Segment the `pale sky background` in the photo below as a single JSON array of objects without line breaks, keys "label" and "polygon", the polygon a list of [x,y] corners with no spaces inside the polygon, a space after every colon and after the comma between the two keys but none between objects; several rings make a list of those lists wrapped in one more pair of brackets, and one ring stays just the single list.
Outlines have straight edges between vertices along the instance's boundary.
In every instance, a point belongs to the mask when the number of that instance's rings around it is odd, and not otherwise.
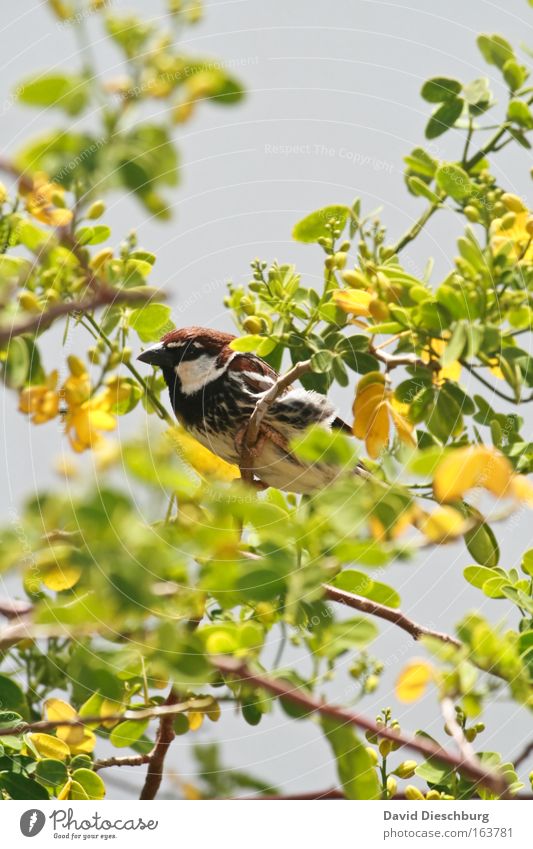
[{"label": "pale sky background", "polygon": [[[183,50],[223,61],[243,80],[248,97],[235,108],[202,105],[193,121],[176,131],[182,158],[182,183],[171,195],[175,218],[167,225],[149,220],[137,204],[122,194],[108,197],[108,216],[116,241],[135,227],[141,244],[159,256],[151,282],[169,291],[175,322],[233,329],[222,303],[227,280],[246,282],[253,257],[296,263],[307,281],[320,280],[321,250],[291,242],[292,224],[312,209],[331,203],[349,203],[359,194],[367,211],[380,207],[393,239],[411,225],[425,203],[406,194],[401,158],[423,141],[423,131],[430,109],[418,94],[425,78],[446,74],[466,81],[488,74],[496,99],[506,102],[498,71],[485,65],[474,42],[477,32],[500,32],[518,48],[521,42],[533,47],[533,11],[525,0],[509,0],[504,4],[482,0],[412,0],[408,3],[373,0],[340,0],[328,3],[305,0],[215,0],[207,5],[205,21],[184,33]],[[323,789],[337,783],[329,749],[313,722],[290,722],[278,711],[252,729],[225,712],[221,723],[175,741],[169,763],[186,780],[191,780],[190,742],[221,741],[224,763],[266,777],[288,793]],[[56,23],[44,4],[32,0],[5,4],[0,30],[2,41],[0,88],[0,148],[6,157],[39,131],[66,124],[61,115],[13,106],[11,96],[17,82],[27,74],[53,67],[75,69],[82,61],[71,30]],[[401,592],[403,609],[418,621],[449,632],[466,610],[476,608],[500,622],[511,606],[487,600],[464,582],[462,571],[472,560],[460,544],[424,555],[416,561],[391,566],[382,578]],[[16,397],[7,391],[2,408],[5,443],[0,510],[2,521],[29,495],[55,481],[51,462],[64,443],[55,424],[36,429],[16,411]],[[361,705],[370,717],[390,704],[406,729],[424,729],[443,738],[433,693],[409,708],[394,702],[393,681],[406,659],[422,653],[404,632],[380,622],[380,637],[371,648],[388,666],[381,689]],[[420,275],[429,257],[435,258],[435,285],[448,273],[462,222],[444,211],[434,218],[421,238],[402,257],[407,270]],[[480,748],[513,754],[521,750],[531,724],[525,712],[503,701],[489,710],[486,732],[475,742]],[[530,153],[512,145],[495,159],[494,172],[510,191],[530,196]],[[521,552],[533,544],[532,515],[524,513],[505,531],[497,528],[504,568],[518,564]],[[119,54],[106,39],[96,18],[89,23],[100,68],[108,75],[123,73]],[[111,795],[129,797],[137,793],[141,770],[107,772]],[[433,142],[434,155],[450,159],[458,157],[463,134],[456,130]],[[165,3],[115,0],[115,11],[139,11],[154,18],[162,13]],[[352,391],[335,394],[343,413],[348,416]],[[52,363],[59,336],[49,335],[45,349]],[[92,124],[86,119],[70,121],[74,128]],[[138,412],[135,426],[145,426],[144,413]],[[340,700],[347,682],[341,678],[337,692]],[[170,799],[175,791],[167,779],[165,792]],[[497,409],[504,411],[505,403],[493,399]]]}]

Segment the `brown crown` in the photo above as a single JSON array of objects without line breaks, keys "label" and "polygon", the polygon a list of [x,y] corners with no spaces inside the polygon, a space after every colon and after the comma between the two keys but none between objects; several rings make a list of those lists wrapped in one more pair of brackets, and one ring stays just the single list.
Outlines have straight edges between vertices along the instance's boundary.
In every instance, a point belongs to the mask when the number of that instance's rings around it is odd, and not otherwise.
[{"label": "brown crown", "polygon": [[195,342],[201,344],[205,349],[207,353],[214,354],[219,352],[232,341],[236,338],[234,335],[213,329],[196,326],[181,328],[171,331],[163,336],[161,340],[162,344],[175,343],[181,343],[185,344]]}]

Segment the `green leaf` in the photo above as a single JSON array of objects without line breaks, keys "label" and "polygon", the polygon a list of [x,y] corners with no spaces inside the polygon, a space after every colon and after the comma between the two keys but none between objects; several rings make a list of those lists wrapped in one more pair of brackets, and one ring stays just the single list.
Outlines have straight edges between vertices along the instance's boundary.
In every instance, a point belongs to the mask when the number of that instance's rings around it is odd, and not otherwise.
[{"label": "green leaf", "polygon": [[171,312],[170,307],[160,304],[149,304],[132,311],[130,318],[130,325],[137,333],[140,339],[144,342],[158,341],[164,330],[169,323]]},{"label": "green leaf", "polygon": [[49,799],[49,793],[41,784],[19,773],[8,773],[2,772],[0,775],[0,787],[6,791],[13,800],[44,800]]},{"label": "green leaf", "polygon": [[21,708],[26,706],[26,698],[22,689],[16,681],[6,675],[0,674],[0,704],[4,710],[11,710],[19,712]]},{"label": "green leaf", "polygon": [[426,138],[433,139],[443,134],[454,125],[461,115],[464,107],[464,100],[457,98],[444,102],[432,115],[426,126],[425,132]]},{"label": "green leaf", "polygon": [[330,351],[325,350],[321,350],[312,355],[311,360],[310,359],[311,370],[316,373],[326,373],[331,369],[334,357]]},{"label": "green leaf", "polygon": [[401,602],[399,594],[391,587],[383,583],[374,580],[364,573],[354,570],[345,570],[337,575],[332,581],[332,585],[342,590],[359,595],[363,596],[380,604],[395,608],[399,607]]},{"label": "green leaf", "polygon": [[501,36],[497,34],[489,35],[483,34],[477,37],[477,44],[486,62],[496,66],[501,70],[509,59],[514,59],[514,52],[512,46]]},{"label": "green leaf", "polygon": [[468,551],[477,563],[490,569],[498,565],[500,556],[499,546],[493,531],[487,523],[483,522],[463,534]]},{"label": "green leaf", "polygon": [[105,798],[105,784],[99,775],[91,770],[83,768],[74,771],[72,775],[73,781],[77,782],[83,789],[88,798],[92,800],[99,800]]},{"label": "green leaf", "polygon": [[95,245],[107,241],[111,234],[111,229],[105,225],[95,225],[93,226],[85,226],[78,229],[75,234],[75,238],[80,245]]},{"label": "green leaf", "polygon": [[523,554],[521,565],[522,570],[529,576],[533,577],[533,549],[530,549]]},{"label": "green leaf", "polygon": [[409,155],[404,158],[404,161],[408,167],[407,174],[414,174],[420,177],[430,180],[434,177],[438,164],[436,160],[426,151],[423,148],[417,147]]},{"label": "green leaf", "polygon": [[346,224],[350,211],[347,206],[336,205],[334,206],[328,206],[315,211],[301,220],[294,226],[292,234],[293,238],[297,241],[305,243],[310,243],[317,242],[319,238],[327,238],[331,236],[331,227],[342,231]]},{"label": "green leaf", "polygon": [[149,720],[132,720],[134,719],[121,722],[112,729],[110,735],[110,741],[115,747],[119,748],[131,746],[134,743],[142,736],[149,724]]},{"label": "green leaf", "polygon": [[528,130],[533,128],[533,116],[527,104],[522,101],[514,99],[509,102],[507,116],[509,120]]},{"label": "green leaf", "polygon": [[407,185],[412,194],[423,197],[430,201],[432,203],[439,203],[439,196],[433,191],[429,187],[421,178],[415,176],[407,177]]},{"label": "green leaf", "polygon": [[497,577],[501,577],[496,570],[482,566],[470,566],[465,568],[463,573],[466,580],[473,586],[479,589],[483,589],[483,584],[489,579]]},{"label": "green leaf", "polygon": [[0,257],[0,286],[12,287],[23,283],[28,276],[31,268],[30,262],[24,258],[2,254]]},{"label": "green leaf", "polygon": [[430,784],[447,786],[452,778],[452,770],[449,766],[442,764],[435,759],[425,761],[417,766],[415,770],[415,774]]},{"label": "green leaf", "polygon": [[463,92],[463,96],[470,109],[471,114],[480,114],[487,109],[490,104],[492,95],[489,86],[489,80],[486,78],[479,78],[474,80],[464,87]]},{"label": "green leaf", "polygon": [[9,346],[7,352],[7,358],[4,365],[4,376],[6,384],[11,388],[16,389],[20,389],[26,383],[30,368],[30,354],[25,340],[21,337],[14,337],[9,342]]},{"label": "green leaf", "polygon": [[71,116],[79,114],[87,105],[89,97],[88,79],[78,75],[70,75],[58,73],[51,74],[43,74],[26,80],[21,83],[17,91],[18,100],[28,105],[40,107],[56,107],[61,109]]},{"label": "green leaf", "polygon": [[509,87],[513,92],[520,88],[524,83],[528,75],[526,68],[520,65],[513,59],[508,59],[503,66],[503,72],[504,78]]},{"label": "green leaf", "polygon": [[421,96],[427,101],[431,103],[442,103],[448,100],[453,99],[461,92],[462,85],[458,80],[442,77],[435,77],[425,82],[421,91]]},{"label": "green leaf", "polygon": [[45,758],[37,762],[35,776],[44,783],[54,787],[60,785],[64,784],[68,777],[68,772],[66,766],[62,761],[50,758]]},{"label": "green leaf", "polygon": [[336,759],[338,776],[347,798],[355,800],[375,800],[380,798],[380,787],[376,771],[364,745],[357,736],[352,727],[330,719],[322,718],[321,725],[326,738],[332,749]]},{"label": "green leaf", "polygon": [[450,197],[459,202],[463,201],[471,195],[473,191],[473,186],[467,173],[459,166],[452,163],[445,163],[439,167],[436,173],[436,179],[437,183]]}]

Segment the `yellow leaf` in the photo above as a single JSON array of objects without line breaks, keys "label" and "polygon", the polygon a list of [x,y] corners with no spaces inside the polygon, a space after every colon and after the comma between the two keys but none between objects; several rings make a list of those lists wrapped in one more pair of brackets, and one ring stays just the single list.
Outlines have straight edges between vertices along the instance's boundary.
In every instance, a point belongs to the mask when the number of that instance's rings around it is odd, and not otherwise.
[{"label": "yellow leaf", "polygon": [[388,406],[382,401],[378,406],[373,416],[370,420],[365,442],[367,451],[370,457],[374,459],[378,458],[382,451],[388,445],[390,427]]},{"label": "yellow leaf", "polygon": [[68,729],[72,732],[79,732],[81,729],[81,740],[78,733],[65,734],[65,741],[69,747],[72,755],[79,754],[91,754],[95,748],[96,742],[96,736],[92,731],[84,727],[80,729],[79,727]]},{"label": "yellow leaf", "polygon": [[444,506],[435,510],[431,515],[426,515],[419,524],[419,529],[431,542],[438,543],[449,541],[464,533],[467,523],[460,512],[451,507]]},{"label": "yellow leaf", "polygon": [[106,728],[112,728],[120,720],[106,720],[106,717],[120,714],[125,711],[125,707],[122,703],[108,699],[103,699],[99,713],[103,720],[102,725]]},{"label": "yellow leaf", "polygon": [[74,707],[62,700],[55,698],[51,698],[45,701],[44,705],[47,719],[53,722],[64,720],[70,721],[76,719],[77,713]]},{"label": "yellow leaf", "polygon": [[433,677],[433,668],[429,663],[423,660],[414,660],[406,665],[396,680],[395,689],[395,693],[398,700],[406,703],[410,703],[416,701],[424,694],[429,683]]},{"label": "yellow leaf", "polygon": [[202,800],[202,795],[199,789],[193,785],[189,783],[181,783],[181,785],[184,796],[186,800]]},{"label": "yellow leaf", "polygon": [[222,481],[230,481],[240,478],[240,472],[237,466],[227,463],[202,445],[193,437],[180,428],[175,427],[168,430],[168,435],[176,446],[181,457],[203,478],[216,478]]},{"label": "yellow leaf", "polygon": [[408,409],[408,405],[399,403],[392,395],[389,405],[391,415],[400,440],[409,445],[416,447],[416,440],[413,434],[413,426],[406,417],[406,413]]},{"label": "yellow leaf", "polygon": [[513,475],[511,465],[507,459],[492,448],[480,445],[475,445],[451,451],[439,464],[436,470],[433,483],[436,498],[440,501],[453,501],[461,498],[464,493],[475,487],[483,487],[498,497],[508,494],[509,489]]},{"label": "yellow leaf", "polygon": [[85,790],[79,782],[72,780],[70,788],[70,799],[75,800],[82,800],[84,801],[89,800],[89,796]]},{"label": "yellow leaf", "polygon": [[58,760],[64,760],[70,756],[70,749],[63,741],[52,735],[44,733],[33,733],[28,736],[42,758],[52,758]]},{"label": "yellow leaf", "polygon": [[345,312],[366,317],[370,316],[370,303],[373,297],[372,293],[363,290],[355,289],[349,290],[335,290],[333,293],[333,300],[336,305]]},{"label": "yellow leaf", "polygon": [[189,727],[192,732],[200,728],[203,722],[204,717],[203,713],[195,711],[188,711],[187,715],[189,723]]},{"label": "yellow leaf", "polygon": [[46,587],[54,591],[58,592],[70,589],[79,581],[83,570],[77,566],[66,564],[59,564],[59,563],[50,567],[43,572],[42,581]]},{"label": "yellow leaf", "polygon": [[[433,373],[433,379],[435,383],[440,383],[445,379],[457,382],[461,377],[462,367],[459,361],[455,361],[445,366],[442,366],[438,371]],[[439,357],[443,355],[447,345],[446,339],[432,338],[430,341],[430,346],[433,352]],[[421,354],[421,359],[425,362],[429,363],[431,359],[429,350],[424,350]],[[448,337],[451,335],[449,331],[443,331],[443,336],[445,333]]]},{"label": "yellow leaf", "polygon": [[69,778],[58,793],[57,799],[62,801],[68,799],[70,791],[72,784],[72,779]]},{"label": "yellow leaf", "polygon": [[512,480],[511,485],[511,490],[513,495],[517,500],[522,501],[528,505],[528,506],[533,508],[533,485],[529,479],[522,475],[515,475]]}]

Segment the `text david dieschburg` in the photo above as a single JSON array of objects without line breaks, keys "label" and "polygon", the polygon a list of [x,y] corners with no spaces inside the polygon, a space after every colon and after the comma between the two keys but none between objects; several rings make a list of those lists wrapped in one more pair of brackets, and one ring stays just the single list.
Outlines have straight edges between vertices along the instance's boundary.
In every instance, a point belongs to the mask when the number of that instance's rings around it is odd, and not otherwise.
[{"label": "text david dieschburg", "polygon": [[433,821],[448,820],[475,821],[487,824],[489,821],[490,813],[470,812],[463,810],[456,810],[445,812],[439,812],[423,809],[421,810],[411,810],[403,812],[384,810],[383,814],[384,820],[388,821],[392,820],[397,821]]}]

